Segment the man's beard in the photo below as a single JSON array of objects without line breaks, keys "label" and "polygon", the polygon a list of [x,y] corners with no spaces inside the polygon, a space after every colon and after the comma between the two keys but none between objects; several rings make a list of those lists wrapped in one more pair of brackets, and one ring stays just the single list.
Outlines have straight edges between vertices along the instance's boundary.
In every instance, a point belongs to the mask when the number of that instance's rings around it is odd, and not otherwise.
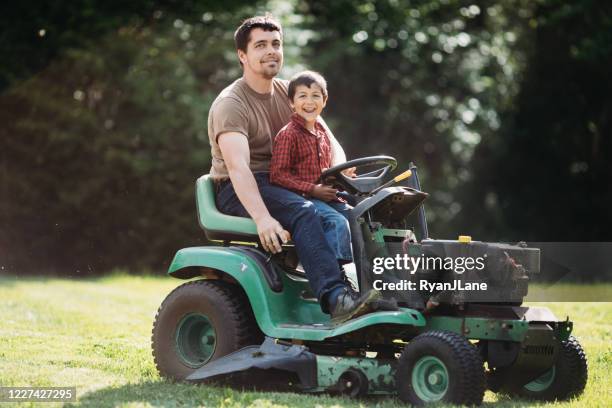
[{"label": "man's beard", "polygon": [[268,79],[272,79],[278,74],[280,70],[280,66],[278,64],[276,68],[272,68],[264,67],[263,70],[262,74],[264,78]]}]

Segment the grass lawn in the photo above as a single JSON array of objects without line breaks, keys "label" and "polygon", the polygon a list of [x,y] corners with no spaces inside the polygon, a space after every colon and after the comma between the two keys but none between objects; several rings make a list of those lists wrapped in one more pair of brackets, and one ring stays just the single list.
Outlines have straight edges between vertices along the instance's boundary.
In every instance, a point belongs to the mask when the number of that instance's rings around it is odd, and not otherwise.
[{"label": "grass lawn", "polygon": [[[195,406],[224,407],[368,407],[399,407],[406,406],[394,398],[382,398],[357,401],[338,397],[246,391],[219,386],[200,386],[168,383],[159,378],[153,363],[150,346],[151,327],[157,308],[168,293],[181,282],[170,278],[117,275],[98,279],[80,280],[0,277],[0,386],[77,386],[78,406],[104,407],[109,406],[144,407],[157,406],[172,407]],[[582,398],[564,403],[530,405],[558,407],[612,407],[612,303],[537,303],[551,308],[561,319],[568,314],[575,323],[574,332],[587,352],[589,364],[589,380]],[[530,402],[500,398],[487,391],[484,406],[515,407],[529,406]],[[567,289],[587,292],[596,289],[582,286]],[[61,405],[57,403],[39,403],[38,406],[51,407]],[[18,407],[34,406],[32,403],[19,403]],[[612,290],[612,286],[606,285],[603,290]],[[0,408],[11,405],[3,402]]]}]

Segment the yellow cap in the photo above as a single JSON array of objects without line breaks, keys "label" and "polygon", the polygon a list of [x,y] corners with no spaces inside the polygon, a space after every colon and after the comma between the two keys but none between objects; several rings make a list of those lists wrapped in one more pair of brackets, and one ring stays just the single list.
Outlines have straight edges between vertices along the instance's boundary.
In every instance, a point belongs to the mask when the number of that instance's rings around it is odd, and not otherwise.
[{"label": "yellow cap", "polygon": [[464,235],[460,235],[458,238],[458,242],[463,243],[470,243],[472,239],[471,236]]},{"label": "yellow cap", "polygon": [[401,181],[410,177],[411,177],[412,173],[411,170],[406,170],[406,171],[400,174],[394,178],[394,181],[397,182]]}]

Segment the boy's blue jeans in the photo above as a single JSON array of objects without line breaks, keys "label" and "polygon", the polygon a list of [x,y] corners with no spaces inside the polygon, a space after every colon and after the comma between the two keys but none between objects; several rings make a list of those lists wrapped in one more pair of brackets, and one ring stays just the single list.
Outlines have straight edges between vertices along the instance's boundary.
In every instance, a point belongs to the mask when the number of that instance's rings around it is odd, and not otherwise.
[{"label": "boy's blue jeans", "polygon": [[[341,271],[333,249],[329,244],[317,209],[312,201],[283,188],[271,184],[269,180],[269,173],[258,173],[254,174],[260,193],[265,204],[272,217],[279,221],[282,226],[290,232],[299,258],[304,268],[311,287],[318,299],[323,312],[329,313],[327,296],[333,291],[346,286],[343,280]],[[237,216],[250,217],[237,197],[231,182],[226,182],[221,185],[216,197],[216,203],[219,210],[224,213]]]},{"label": "boy's blue jeans", "polygon": [[330,202],[326,202],[316,199],[310,199],[319,213],[327,241],[333,250],[337,260],[341,264],[351,263],[353,260],[350,229],[348,219],[348,213],[352,207],[345,203],[334,201]]}]

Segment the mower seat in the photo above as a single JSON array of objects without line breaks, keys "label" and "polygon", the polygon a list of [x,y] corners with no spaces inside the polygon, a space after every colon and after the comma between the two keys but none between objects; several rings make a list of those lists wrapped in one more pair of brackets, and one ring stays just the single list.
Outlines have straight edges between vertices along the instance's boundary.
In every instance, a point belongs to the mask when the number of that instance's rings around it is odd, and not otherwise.
[{"label": "mower seat", "polygon": [[210,175],[202,175],[196,182],[196,201],[198,220],[206,235],[209,240],[231,242],[229,241],[259,242],[256,225],[253,220],[249,218],[233,216],[221,213],[216,207],[215,196],[215,186]]}]

